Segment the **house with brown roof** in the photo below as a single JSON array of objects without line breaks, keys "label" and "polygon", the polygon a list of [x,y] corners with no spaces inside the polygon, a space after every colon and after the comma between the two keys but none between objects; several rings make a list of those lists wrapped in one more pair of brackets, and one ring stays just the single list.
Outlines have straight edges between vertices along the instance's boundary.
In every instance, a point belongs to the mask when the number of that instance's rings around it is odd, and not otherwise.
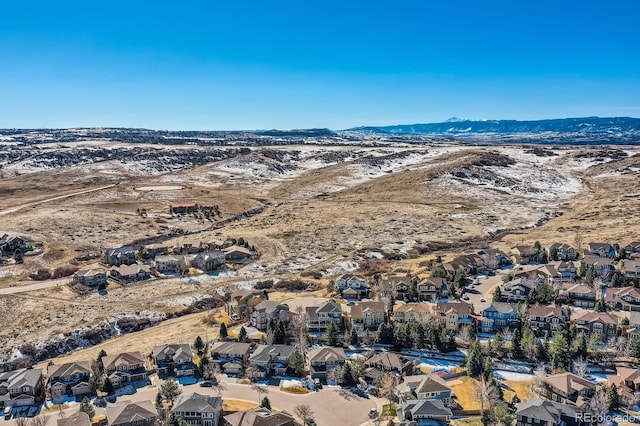
[{"label": "house with brown roof", "polygon": [[171,413],[174,413],[187,422],[190,426],[218,426],[222,407],[222,399],[218,397],[202,395],[196,393],[185,395],[180,395],[171,408]]},{"label": "house with brown roof", "polygon": [[369,291],[367,281],[367,279],[363,276],[355,274],[344,274],[336,280],[336,287],[345,299],[356,300],[360,300],[367,297]]},{"label": "house with brown roof", "polygon": [[313,348],[308,351],[307,356],[311,378],[313,379],[317,378],[321,380],[326,380],[329,372],[335,368],[342,368],[342,365],[346,362],[347,357],[343,348],[326,346],[324,347]]},{"label": "house with brown roof", "polygon": [[394,373],[400,376],[412,375],[420,363],[414,358],[408,357],[395,352],[381,352],[374,355],[365,361],[365,367],[374,368],[383,372]]},{"label": "house with brown roof", "polygon": [[152,355],[158,374],[164,374],[175,375],[176,377],[195,376],[196,368],[193,362],[193,354],[190,345],[186,344],[164,344],[166,345],[155,346],[152,351]]},{"label": "house with brown roof", "polygon": [[398,387],[398,391],[404,400],[415,398],[416,399],[439,399],[443,401],[445,405],[449,405],[453,394],[451,389],[442,378],[435,374],[428,374],[426,375],[407,376],[402,379],[403,381]]},{"label": "house with brown roof", "polygon": [[606,288],[605,297],[605,302],[616,309],[627,311],[640,311],[640,289],[629,285],[628,287]]},{"label": "house with brown roof", "polygon": [[159,255],[154,258],[155,266],[157,271],[163,273],[182,273],[188,270],[190,262],[186,256],[182,255]]},{"label": "house with brown roof", "polygon": [[388,274],[381,277],[380,287],[391,293],[395,293],[395,299],[399,301],[407,300],[407,295],[412,284],[415,278],[406,274]]},{"label": "house with brown roof", "polygon": [[525,264],[538,263],[540,260],[540,252],[532,246],[520,245],[512,248],[511,250],[513,263],[522,265]]},{"label": "house with brown roof", "polygon": [[609,243],[605,243],[589,242],[585,255],[586,254],[602,257],[614,258],[616,255],[616,251],[614,247]]},{"label": "house with brown roof", "polygon": [[630,278],[640,278],[640,259],[626,259],[620,262],[620,266],[625,277]]},{"label": "house with brown roof", "polygon": [[385,322],[386,310],[383,302],[373,301],[368,302],[360,302],[351,307],[350,317],[351,325],[358,333],[362,333],[366,330],[375,330],[382,324]]},{"label": "house with brown roof", "polygon": [[527,318],[528,324],[535,333],[540,336],[545,334],[552,335],[559,329],[566,325],[566,314],[562,307],[556,306],[550,306],[537,305],[529,307]]},{"label": "house with brown roof", "polygon": [[581,419],[588,419],[589,410],[572,405],[564,404],[547,400],[537,397],[533,397],[526,401],[517,405],[516,418],[515,426],[530,426],[534,425],[539,426],[591,426],[592,422]]},{"label": "house with brown roof", "polygon": [[273,412],[265,408],[255,408],[245,411],[240,411],[224,416],[223,423],[226,426],[298,426],[298,424],[293,416],[284,411],[278,412]]},{"label": "house with brown roof", "polygon": [[400,405],[398,412],[399,417],[408,421],[399,423],[399,426],[427,425],[448,426],[452,418],[452,412],[450,408],[444,405],[442,401],[438,399],[428,399],[426,400],[413,400],[407,401]]},{"label": "house with brown roof", "polygon": [[394,322],[398,324],[405,324],[414,321],[420,323],[426,323],[433,318],[432,313],[432,307],[430,303],[426,302],[420,302],[418,303],[399,303],[394,306],[393,315]]},{"label": "house with brown roof", "polygon": [[284,375],[287,369],[289,361],[296,350],[294,346],[284,345],[258,345],[249,358],[249,364],[257,368],[257,374],[253,377],[264,377],[271,374]]},{"label": "house with brown roof", "polygon": [[236,245],[225,248],[223,251],[225,259],[227,262],[240,264],[244,263],[252,258],[253,254],[249,249],[239,246]]},{"label": "house with brown roof", "polygon": [[640,241],[632,241],[624,247],[626,253],[640,253]]},{"label": "house with brown roof", "polygon": [[[577,250],[568,244],[564,243],[554,243],[549,247],[549,251],[550,257],[554,257],[556,258],[551,260],[568,261],[577,259],[578,255]],[[551,256],[551,255],[555,253],[555,256]]]},{"label": "house with brown roof", "polygon": [[424,301],[435,302],[435,301],[449,295],[448,285],[446,279],[442,278],[434,278],[426,278],[417,283],[418,301]]},{"label": "house with brown roof", "polygon": [[629,367],[620,367],[620,366],[616,368],[616,375],[608,375],[606,378],[608,383],[615,384],[618,388],[619,392],[623,392],[630,396],[635,392],[640,392],[640,369]]},{"label": "house with brown roof", "polygon": [[60,365],[51,364],[47,368],[47,373],[49,384],[51,399],[58,400],[65,396],[76,396],[87,395],[93,393],[88,383],[92,372],[89,361],[80,361],[78,362],[67,363]]},{"label": "house with brown roof", "polygon": [[495,301],[506,302],[521,302],[528,301],[532,293],[536,286],[536,284],[524,278],[515,278],[500,285],[500,299]]},{"label": "house with brown roof", "polygon": [[585,265],[585,267],[592,267],[596,273],[598,277],[602,278],[602,280],[606,281],[610,280],[612,275],[615,270],[615,263],[613,259],[609,257],[602,257],[595,255],[585,255],[580,261],[581,264]]},{"label": "house with brown roof", "polygon": [[267,298],[266,297],[263,292],[254,292],[246,290],[239,290],[232,293],[229,301],[225,303],[225,311],[233,320],[237,320],[250,317],[250,316],[257,305]]},{"label": "house with brown roof", "polygon": [[560,288],[559,297],[567,301],[572,301],[574,306],[579,308],[592,309],[595,307],[596,299],[596,293],[594,289],[588,285],[579,283],[580,284],[565,284]]},{"label": "house with brown roof", "polygon": [[543,381],[545,385],[544,397],[552,401],[567,404],[575,405],[580,407],[585,405],[594,393],[596,388],[595,384],[572,373],[561,373],[546,377]]},{"label": "house with brown roof", "polygon": [[575,321],[576,322],[578,331],[584,332],[586,336],[590,336],[594,333],[596,333],[600,336],[601,340],[605,342],[612,338],[617,337],[618,331],[618,318],[611,313],[599,312],[586,312],[576,316]]},{"label": "house with brown roof", "polygon": [[109,426],[154,426],[155,423],[158,417],[158,412],[151,401],[144,401],[133,403],[128,401],[124,401],[116,404],[105,409],[107,420]]},{"label": "house with brown roof", "polygon": [[139,381],[147,379],[147,371],[145,367],[145,357],[138,351],[134,352],[128,352],[111,355],[102,356],[102,361],[105,373],[115,387],[120,387],[128,383]]},{"label": "house with brown roof", "polygon": [[77,412],[66,417],[56,419],[57,426],[91,426],[92,424],[91,420],[85,412],[81,411],[77,411]]},{"label": "house with brown roof", "polygon": [[275,319],[279,319],[283,321],[288,321],[290,317],[290,314],[288,305],[279,303],[271,300],[263,300],[255,306],[251,315],[250,324],[259,330],[264,331],[266,330],[270,321]]},{"label": "house with brown roof", "polygon": [[192,266],[204,272],[208,272],[220,270],[224,268],[225,262],[225,253],[220,250],[213,250],[215,251],[204,252],[198,253],[194,258],[191,263]]},{"label": "house with brown roof", "polygon": [[463,301],[450,301],[446,302],[442,302],[435,305],[434,313],[438,316],[440,323],[444,325],[447,329],[457,331],[459,330],[461,326],[472,326],[474,321],[472,317],[473,305]]}]

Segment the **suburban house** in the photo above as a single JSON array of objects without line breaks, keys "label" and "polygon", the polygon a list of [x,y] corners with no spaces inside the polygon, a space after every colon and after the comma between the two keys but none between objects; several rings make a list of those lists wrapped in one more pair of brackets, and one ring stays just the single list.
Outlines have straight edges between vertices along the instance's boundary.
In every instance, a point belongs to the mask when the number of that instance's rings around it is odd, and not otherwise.
[{"label": "suburban house", "polygon": [[56,419],[57,426],[91,426],[92,422],[88,415],[82,411],[78,411],[66,417]]},{"label": "suburban house", "polygon": [[21,369],[12,371],[0,373],[0,408],[11,406],[14,407],[33,406],[42,400],[43,377],[42,370],[38,369]]},{"label": "suburban house", "polygon": [[383,302],[361,302],[351,307],[350,317],[351,323],[351,327],[355,329],[358,333],[362,333],[366,330],[372,330],[376,329],[385,322],[385,307]]},{"label": "suburban house", "polygon": [[516,278],[501,285],[500,292],[500,301],[509,302],[523,302],[528,300],[532,293],[536,285],[530,281],[523,278]]},{"label": "suburban house", "polygon": [[196,368],[193,362],[193,354],[189,344],[167,344],[166,345],[156,346],[152,349],[152,354],[157,370],[158,374],[165,374],[174,375],[178,377],[195,375]]},{"label": "suburban house", "polygon": [[245,411],[239,411],[223,417],[223,426],[298,426],[298,424],[293,416],[284,411],[278,412],[272,412],[265,408],[255,408]]},{"label": "suburban house", "polygon": [[307,307],[306,309],[309,331],[314,332],[319,332],[324,333],[331,323],[335,323],[339,329],[343,329],[343,313],[342,308],[339,303],[332,299],[325,302],[318,307]]},{"label": "suburban house", "polygon": [[403,378],[404,381],[397,387],[402,400],[414,399],[440,399],[448,406],[452,397],[452,390],[441,377],[435,374],[429,374],[425,375],[409,376]]},{"label": "suburban house", "polygon": [[225,261],[232,263],[240,264],[244,263],[252,257],[252,252],[248,249],[244,247],[235,245],[226,248],[223,250]]},{"label": "suburban house", "polygon": [[602,257],[614,258],[616,255],[616,250],[611,244],[605,243],[590,242],[588,245],[586,254]]},{"label": "suburban house", "polygon": [[258,345],[254,352],[249,358],[249,364],[258,368],[259,372],[257,375],[260,377],[264,377],[270,374],[283,375],[285,374],[291,357],[295,351],[295,347],[287,345]]},{"label": "suburban house", "polygon": [[128,283],[133,283],[148,280],[151,276],[149,267],[145,265],[132,264],[130,265],[112,266],[109,271],[110,277],[121,284]]},{"label": "suburban house", "polygon": [[130,265],[136,263],[136,258],[134,249],[130,246],[123,247],[110,249],[105,250],[105,256],[104,260],[107,265],[111,266]]},{"label": "suburban house", "polygon": [[538,305],[529,307],[528,316],[528,323],[532,330],[539,336],[548,333],[549,336],[553,335],[558,329],[566,325],[566,314],[562,307],[556,306],[549,306]]},{"label": "suburban house", "polygon": [[403,301],[401,300],[406,300],[406,296],[412,284],[413,278],[404,274],[400,275],[387,275],[383,276],[380,283],[380,287],[392,293],[395,293],[396,300]]},{"label": "suburban house", "polygon": [[635,392],[640,391],[640,370],[636,368],[626,367],[619,367],[616,368],[616,376],[606,376],[607,383],[616,384],[620,393],[626,393],[629,397]]},{"label": "suburban house", "polygon": [[143,250],[146,259],[152,258],[156,259],[154,258],[161,255],[169,255],[169,250],[166,244],[152,244],[144,246]]},{"label": "suburban house", "polygon": [[473,325],[473,319],[471,315],[474,306],[464,301],[450,301],[436,304],[434,310],[434,311],[439,318],[440,323],[444,325],[448,329],[456,331],[460,329],[460,326],[466,325],[468,326]]},{"label": "suburban house", "polygon": [[234,364],[242,367],[248,360],[251,347],[251,343],[231,342],[216,342],[211,348],[211,353],[212,359],[217,361],[222,364],[224,369],[230,368],[234,369],[233,365],[224,366],[227,364]]},{"label": "suburban house", "polygon": [[640,278],[640,259],[636,259],[632,260],[628,259],[620,262],[623,273],[625,277],[630,278]]},{"label": "suburban house", "polygon": [[513,263],[522,265],[525,264],[538,263],[540,260],[540,252],[536,248],[532,246],[528,246],[520,245],[512,248],[512,257]]},{"label": "suburban house", "polygon": [[403,403],[399,408],[399,417],[407,420],[416,422],[420,425],[425,424],[433,424],[446,426],[449,425],[452,417],[452,412],[450,408],[445,406],[442,400],[438,399],[425,399],[421,400],[413,400]]},{"label": "suburban house", "polygon": [[218,426],[219,421],[222,408],[222,400],[220,397],[206,396],[196,393],[186,395],[180,395],[174,403],[170,413],[174,413],[186,421],[189,425],[196,426]]},{"label": "suburban house", "polygon": [[418,297],[419,301],[427,301],[434,302],[437,300],[447,296],[449,294],[447,282],[444,278],[426,278],[417,283],[417,287]]},{"label": "suburban house", "polygon": [[192,261],[191,264],[193,267],[198,269],[204,272],[216,271],[222,269],[225,264],[225,253],[220,250],[214,250],[216,251],[204,252],[198,253]]},{"label": "suburban house", "polygon": [[516,426],[530,426],[534,425],[539,426],[591,426],[590,422],[579,420],[582,418],[586,418],[584,409],[574,406],[546,400],[538,397],[533,397],[523,403],[518,404],[516,414],[517,418],[516,422]]},{"label": "suburban house", "polygon": [[334,368],[341,368],[346,361],[347,357],[343,348],[335,347],[325,347],[313,348],[308,351],[307,356],[310,371],[312,379],[318,378],[318,379],[326,381],[328,373]]},{"label": "suburban house", "polygon": [[290,317],[289,308],[286,304],[281,304],[277,302],[269,300],[263,300],[255,306],[251,314],[250,325],[264,332],[266,330],[270,321],[274,319],[279,319],[286,322]]},{"label": "suburban house", "polygon": [[628,339],[632,339],[636,337],[640,337],[640,311],[631,311],[629,314],[629,327],[626,331]]},{"label": "suburban house", "polygon": [[612,275],[615,270],[615,263],[613,259],[608,257],[602,257],[595,255],[586,255],[579,261],[587,267],[593,267],[596,273],[602,280],[606,281],[610,280]]},{"label": "suburban house", "polygon": [[337,288],[345,299],[360,300],[368,296],[368,290],[367,279],[361,275],[351,274],[345,274],[338,279],[336,283]]},{"label": "suburban house", "polygon": [[490,271],[498,269],[502,266],[511,264],[511,262],[508,256],[504,253],[499,250],[493,249],[485,249],[477,252],[477,253],[486,269]]},{"label": "suburban house", "polygon": [[618,325],[618,318],[611,313],[599,312],[585,312],[575,318],[578,332],[582,331],[588,336],[596,332],[600,337],[602,341],[608,341],[609,339],[617,337]]},{"label": "suburban house", "polygon": [[518,319],[518,306],[514,304],[499,302],[493,302],[490,306],[484,309],[481,313],[481,327],[483,332],[492,333],[490,332],[500,331],[515,325]]},{"label": "suburban house", "polygon": [[596,385],[593,383],[572,373],[561,373],[546,377],[543,381],[545,385],[544,397],[552,401],[567,404],[579,406],[584,406],[595,392]]},{"label": "suburban house", "polygon": [[549,246],[549,250],[550,258],[552,253],[555,253],[555,259],[562,261],[569,261],[577,259],[578,255],[577,251],[573,247],[568,244],[564,243],[556,243]]},{"label": "suburban house", "polygon": [[47,367],[47,374],[49,382],[50,392],[52,401],[58,400],[65,396],[79,396],[93,393],[88,383],[92,372],[89,361],[80,361],[58,365],[52,364]]},{"label": "suburban house", "polygon": [[394,307],[393,318],[395,323],[400,324],[408,323],[414,321],[420,323],[425,323],[432,319],[432,310],[431,305],[427,302],[421,302],[417,303],[400,303]]},{"label": "suburban house", "polygon": [[554,285],[562,285],[566,283],[571,283],[575,282],[577,274],[578,269],[574,262],[570,261],[553,261],[555,262],[550,262],[545,266],[550,273],[548,280],[549,284]]},{"label": "suburban house", "polygon": [[225,305],[225,311],[232,319],[236,320],[249,317],[257,305],[261,302],[266,299],[265,295],[261,292],[253,292],[245,290],[239,290],[231,294],[230,299]]},{"label": "suburban house", "polygon": [[640,311],[640,289],[630,286],[629,287],[607,288],[605,294],[605,302],[614,308],[626,311]]},{"label": "suburban house", "polygon": [[628,253],[640,253],[640,241],[633,241],[624,247],[625,251]]},{"label": "suburban house", "polygon": [[573,301],[573,305],[580,308],[591,309],[595,308],[596,298],[596,293],[593,288],[585,284],[574,284],[572,285],[566,285],[562,287],[559,293],[559,296],[567,300]]},{"label": "suburban house", "polygon": [[365,361],[365,367],[374,368],[383,372],[394,373],[399,376],[403,376],[412,375],[419,364],[415,358],[408,357],[395,352],[381,352],[374,355]]},{"label": "suburban house", "polygon": [[163,273],[182,273],[188,270],[189,266],[188,267],[189,263],[186,257],[182,255],[159,255],[154,258],[156,270]]},{"label": "suburban house", "polygon": [[129,352],[112,355],[107,355],[102,357],[102,361],[105,373],[115,387],[120,387],[125,384],[147,379],[147,371],[145,367],[145,357],[138,351],[136,352]]},{"label": "suburban house", "polygon": [[158,412],[151,401],[144,401],[133,403],[129,401],[124,401],[116,404],[105,409],[107,420],[109,426],[154,426],[155,423],[158,417]]},{"label": "suburban house", "polygon": [[90,287],[95,287],[107,284],[107,271],[99,268],[95,268],[93,269],[77,271],[73,276],[73,282]]}]

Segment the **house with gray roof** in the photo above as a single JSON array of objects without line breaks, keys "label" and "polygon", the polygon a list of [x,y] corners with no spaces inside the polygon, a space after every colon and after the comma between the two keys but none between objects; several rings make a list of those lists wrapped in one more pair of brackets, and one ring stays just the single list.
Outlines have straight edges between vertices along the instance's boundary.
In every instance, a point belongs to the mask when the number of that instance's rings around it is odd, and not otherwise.
[{"label": "house with gray roof", "polygon": [[58,418],[57,421],[57,426],[92,426],[91,420],[86,412],[78,411],[77,412],[66,417]]},{"label": "house with gray roof", "polygon": [[186,395],[180,395],[173,405],[171,412],[177,414],[189,424],[193,426],[218,426],[222,407],[222,400],[220,397],[206,396],[196,393]]},{"label": "house with gray roof", "polygon": [[289,361],[295,351],[295,347],[287,345],[258,345],[253,353],[249,358],[249,364],[256,367],[260,373],[256,374],[260,377],[264,377],[271,374],[284,375],[287,369]]},{"label": "house with gray roof", "polygon": [[311,378],[313,379],[317,378],[321,380],[326,380],[329,372],[335,368],[341,368],[346,361],[347,357],[343,348],[326,346],[324,347],[313,348],[307,352],[307,357],[309,364],[309,369],[311,373]]},{"label": "house with gray roof", "polygon": [[251,313],[250,324],[254,327],[262,331],[266,330],[270,321],[273,319],[279,319],[286,322],[290,316],[289,308],[286,304],[282,304],[271,300],[263,300],[255,306],[253,312]]},{"label": "house with gray roof", "polygon": [[338,329],[342,329],[344,325],[343,312],[341,305],[333,299],[325,302],[321,305],[316,307],[307,307],[306,310],[309,332],[316,332],[325,333],[331,323],[335,323]]},{"label": "house with gray roof", "polygon": [[92,269],[84,270],[77,271],[73,276],[73,281],[79,284],[84,285],[90,287],[96,287],[107,283],[107,271],[103,269],[97,268]]},{"label": "house with gray roof", "polygon": [[174,375],[178,377],[189,376],[195,375],[195,366],[193,362],[193,354],[190,345],[186,344],[165,344],[167,345],[155,346],[152,351],[152,354],[158,373]]},{"label": "house with gray roof", "polygon": [[145,357],[138,351],[136,352],[129,352],[103,356],[102,361],[105,373],[112,383],[116,388],[128,383],[147,379],[147,371],[145,367]]},{"label": "house with gray roof", "polygon": [[337,279],[336,284],[337,289],[341,292],[343,297],[347,299],[360,300],[367,297],[369,289],[368,290],[367,279],[363,276],[349,273],[343,275]]},{"label": "house with gray roof", "polygon": [[133,403],[129,401],[124,401],[105,409],[107,420],[109,426],[153,426],[158,418],[158,412],[151,401],[145,401]]},{"label": "house with gray roof", "polygon": [[403,382],[398,387],[399,393],[404,400],[419,399],[440,399],[448,406],[452,397],[452,390],[441,377],[435,374],[426,374],[428,375],[407,376],[403,378]]},{"label": "house with gray roof", "polygon": [[571,426],[590,426],[591,424],[584,409],[577,407],[547,400],[537,397],[533,397],[526,401],[517,405],[516,416],[516,426],[530,426],[534,424],[538,426],[558,426],[562,425]]},{"label": "house with gray roof", "polygon": [[80,361],[58,365],[52,364],[47,367],[47,374],[49,381],[50,392],[52,400],[57,400],[61,398],[65,395],[70,396],[79,396],[93,393],[88,383],[92,371],[89,361]]},{"label": "house with gray roof", "polygon": [[109,271],[110,278],[122,284],[133,283],[150,279],[151,275],[149,266],[136,264],[132,264],[128,265],[112,266]]},{"label": "house with gray roof", "polygon": [[108,265],[111,266],[130,265],[136,263],[135,250],[130,246],[125,246],[123,247],[110,249],[106,249],[105,252],[104,262]]},{"label": "house with gray roof", "polygon": [[18,370],[0,373],[0,408],[11,406],[15,407],[32,406],[41,401],[42,397],[43,377],[42,370],[38,369],[20,369]]},{"label": "house with gray roof", "polygon": [[517,278],[500,285],[500,302],[523,302],[528,300],[536,286],[532,281],[524,278]]},{"label": "house with gray roof", "polygon": [[220,250],[213,250],[215,251],[204,252],[198,253],[193,260],[191,264],[194,267],[200,270],[205,272],[216,271],[224,268],[225,262],[225,254]]},{"label": "house with gray roof", "polygon": [[484,309],[481,314],[481,327],[483,332],[490,333],[496,331],[500,331],[515,325],[518,319],[518,305],[509,303],[497,302],[493,302],[490,306]]},{"label": "house with gray roof", "polygon": [[421,400],[413,400],[405,402],[400,406],[398,415],[401,419],[405,419],[409,421],[415,421],[420,425],[428,423],[432,424],[445,426],[450,424],[452,416],[452,413],[450,408],[444,405],[443,401],[439,399],[425,399]]},{"label": "house with gray roof", "polygon": [[273,412],[265,408],[256,408],[248,410],[235,412],[224,417],[224,426],[297,426],[300,424],[295,421],[295,418],[286,412]]}]

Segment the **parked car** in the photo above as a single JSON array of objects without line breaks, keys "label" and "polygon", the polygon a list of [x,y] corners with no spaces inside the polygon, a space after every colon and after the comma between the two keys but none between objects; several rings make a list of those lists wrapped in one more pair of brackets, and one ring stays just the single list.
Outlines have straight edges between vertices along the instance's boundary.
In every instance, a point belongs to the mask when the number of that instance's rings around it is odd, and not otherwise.
[{"label": "parked car", "polygon": [[107,406],[107,403],[105,399],[103,398],[97,398],[93,401],[93,405],[97,407],[103,408]]},{"label": "parked car", "polygon": [[354,387],[350,389],[352,393],[360,397],[369,399],[369,395],[364,391],[357,387]]},{"label": "parked car", "polygon": [[378,417],[378,412],[376,408],[371,408],[369,412],[369,417],[372,419],[374,419]]},{"label": "parked car", "polygon": [[464,300],[469,300],[469,298],[468,294],[464,294],[462,298]]},{"label": "parked car", "polygon": [[319,378],[315,378],[314,380],[314,384],[317,390],[322,389],[322,384]]},{"label": "parked car", "polygon": [[9,420],[11,418],[12,412],[12,408],[11,406],[7,406],[4,410],[4,418],[5,420]]},{"label": "parked car", "polygon": [[205,380],[199,383],[200,388],[201,387],[210,387],[214,386],[214,383],[210,380]]},{"label": "parked car", "polygon": [[485,298],[481,298],[480,301],[480,302],[484,302],[482,303],[486,302],[486,299]]}]

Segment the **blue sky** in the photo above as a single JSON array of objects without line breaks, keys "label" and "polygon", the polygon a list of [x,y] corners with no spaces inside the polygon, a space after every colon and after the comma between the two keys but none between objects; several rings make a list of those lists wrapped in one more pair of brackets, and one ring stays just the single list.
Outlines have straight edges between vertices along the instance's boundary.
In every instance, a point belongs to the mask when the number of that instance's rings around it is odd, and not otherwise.
[{"label": "blue sky", "polygon": [[634,0],[442,1],[345,1],[154,1],[26,1],[5,1],[0,7],[0,128],[97,126],[140,127],[159,129],[256,129],[326,127],[337,129],[355,126],[442,121],[452,116],[474,119],[532,119],[585,116],[640,116],[640,3]]}]

